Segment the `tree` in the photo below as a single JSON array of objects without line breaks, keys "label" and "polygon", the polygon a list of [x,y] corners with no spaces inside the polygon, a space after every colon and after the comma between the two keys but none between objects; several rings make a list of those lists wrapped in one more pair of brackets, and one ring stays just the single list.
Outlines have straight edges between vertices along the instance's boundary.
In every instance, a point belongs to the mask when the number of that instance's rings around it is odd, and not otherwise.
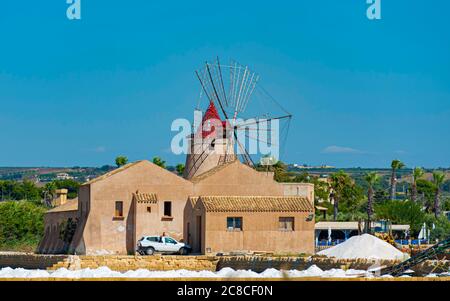
[{"label": "tree", "polygon": [[450,211],[450,198],[447,197],[444,201],[442,205],[442,209],[445,211]]},{"label": "tree", "polygon": [[399,160],[393,160],[391,164],[392,173],[391,176],[391,181],[390,198],[391,200],[395,200],[396,198],[396,186],[397,182],[396,175],[396,171],[406,166],[405,165],[405,164]]},{"label": "tree", "polygon": [[[296,183],[307,183],[311,182],[311,177],[307,172],[303,172],[296,175],[293,180]],[[314,179],[313,180],[314,182]]]},{"label": "tree", "polygon": [[275,172],[274,173],[274,177],[275,181],[280,182],[289,182],[292,180],[291,179],[288,174],[287,169],[287,167],[285,163],[281,161],[279,161],[273,165],[269,167],[269,171]]},{"label": "tree", "polygon": [[380,189],[375,191],[373,201],[374,199],[374,204],[381,203],[389,199],[389,194],[386,190]]},{"label": "tree", "polygon": [[180,163],[181,164],[177,164],[176,166],[176,170],[179,175],[182,175],[183,174],[185,169],[185,165]]},{"label": "tree", "polygon": [[425,211],[428,213],[432,212],[434,207],[435,185],[431,182],[427,180],[423,179],[418,179],[417,182],[417,186],[418,196],[420,196],[421,202],[421,204],[425,207]]},{"label": "tree", "polygon": [[450,179],[448,180],[447,180],[443,183],[442,187],[442,191],[449,193],[450,193]]},{"label": "tree", "polygon": [[425,220],[425,214],[422,210],[420,205],[409,200],[401,200],[395,201],[389,200],[382,203],[375,205],[375,210],[377,218],[382,219],[388,220],[396,224],[406,224],[410,225],[413,232],[418,233]]},{"label": "tree", "polygon": [[364,196],[362,188],[356,185],[351,177],[343,171],[340,171],[331,175],[331,187],[332,191],[330,196],[334,202],[334,213],[333,217],[335,221],[337,219],[339,210],[341,210],[345,213],[349,213],[352,219],[358,212],[358,210],[364,198]]},{"label": "tree", "polygon": [[278,161],[278,162],[272,165],[268,166],[264,166],[260,164],[257,165],[256,168],[259,171],[265,171],[274,172],[274,177],[275,181],[284,183],[288,182],[292,182],[292,178],[295,178],[288,172],[286,164],[281,161]]},{"label": "tree", "polygon": [[66,179],[64,180],[58,180],[54,181],[55,184],[57,189],[67,189],[68,191],[68,195],[66,196],[70,199],[73,199],[77,197],[78,195],[78,190],[80,186],[80,183],[72,179]]},{"label": "tree", "polygon": [[6,181],[0,181],[0,192],[1,200],[23,200],[40,201],[41,199],[42,189],[38,188],[33,182],[26,180],[22,182],[16,181],[8,180]]},{"label": "tree", "polygon": [[377,173],[373,172],[369,172],[365,177],[365,179],[368,185],[368,197],[367,212],[369,228],[370,228],[371,221],[372,219],[373,209],[374,185],[379,181],[380,177]]},{"label": "tree", "polygon": [[422,168],[418,167],[417,167],[413,169],[412,180],[411,200],[414,202],[418,201],[417,200],[417,180],[421,178],[424,174],[424,170]]},{"label": "tree", "polygon": [[166,161],[164,161],[159,157],[154,157],[153,159],[153,163],[158,166],[162,168],[166,168]]},{"label": "tree", "polygon": [[314,193],[316,200],[328,201],[330,196],[330,185],[326,182],[320,181],[319,178],[315,177],[314,176],[312,181],[308,181],[314,184]]},{"label": "tree", "polygon": [[118,168],[119,168],[127,164],[128,162],[128,158],[125,156],[118,156],[117,158],[116,156],[115,162]]},{"label": "tree", "polygon": [[36,248],[39,241],[42,237],[44,229],[44,215],[47,209],[42,206],[30,201],[8,201],[0,203],[0,249],[14,250],[18,247],[23,250],[22,248],[26,248],[26,251],[31,251]]},{"label": "tree", "polygon": [[448,238],[450,234],[450,222],[447,218],[446,216],[442,215],[437,218],[433,215],[427,215],[425,221],[429,229],[431,229],[430,238],[432,241],[437,240],[435,239],[442,240]]},{"label": "tree", "polygon": [[41,200],[41,191],[33,182],[26,180],[22,181],[24,182],[13,182],[12,191],[12,199],[17,200],[29,200],[36,201]]},{"label": "tree", "polygon": [[434,209],[435,217],[438,218],[440,214],[440,200],[441,186],[443,183],[445,179],[445,173],[437,171],[433,171],[433,182],[435,186],[434,207],[433,205]]},{"label": "tree", "polygon": [[49,182],[51,183],[46,183],[43,189],[43,198],[44,204],[48,207],[50,207],[52,205],[52,201],[55,196],[55,194],[57,187],[55,183],[53,182]]}]

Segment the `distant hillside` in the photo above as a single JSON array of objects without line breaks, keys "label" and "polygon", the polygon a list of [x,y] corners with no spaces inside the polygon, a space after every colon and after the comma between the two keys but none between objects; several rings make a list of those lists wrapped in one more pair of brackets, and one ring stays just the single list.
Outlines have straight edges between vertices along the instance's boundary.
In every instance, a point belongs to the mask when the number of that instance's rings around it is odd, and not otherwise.
[{"label": "distant hillside", "polygon": [[0,180],[14,180],[16,181],[29,180],[36,183],[44,183],[56,180],[73,179],[79,182],[84,182],[103,174],[114,169],[114,166],[105,165],[101,167],[0,167]]}]

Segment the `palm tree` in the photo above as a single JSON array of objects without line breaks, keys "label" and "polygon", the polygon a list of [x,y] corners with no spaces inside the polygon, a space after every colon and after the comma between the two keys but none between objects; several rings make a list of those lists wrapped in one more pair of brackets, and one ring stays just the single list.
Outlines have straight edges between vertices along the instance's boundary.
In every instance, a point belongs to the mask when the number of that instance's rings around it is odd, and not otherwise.
[{"label": "palm tree", "polygon": [[390,198],[391,200],[395,200],[396,198],[396,186],[397,182],[396,175],[396,171],[406,166],[405,165],[405,164],[399,160],[393,160],[391,164],[392,171],[391,180]]},{"label": "palm tree", "polygon": [[341,199],[341,195],[344,188],[346,184],[348,179],[348,175],[344,172],[342,170],[338,172],[331,175],[331,188],[330,199],[332,199],[334,204],[334,221],[338,220],[337,219],[338,211],[339,207],[339,203]]},{"label": "palm tree", "polygon": [[414,168],[412,176],[412,181],[411,200],[412,202],[416,202],[417,198],[417,180],[421,178],[424,174],[424,170],[421,168],[419,167],[415,167],[417,168]]},{"label": "palm tree", "polygon": [[367,182],[368,186],[368,202],[367,206],[368,224],[368,229],[370,233],[370,227],[372,218],[373,210],[373,203],[374,189],[374,185],[379,181],[380,177],[377,173],[373,172],[369,172],[365,177],[365,181]]},{"label": "palm tree", "polygon": [[435,190],[434,207],[435,218],[439,217],[440,213],[440,200],[441,186],[445,179],[445,174],[442,172],[437,171],[433,172],[433,182],[435,186]]},{"label": "palm tree", "polygon": [[55,195],[56,190],[57,188],[55,183],[53,182],[52,182],[45,184],[45,185],[43,189],[43,199],[44,203],[47,207],[51,207],[52,205],[52,201]]}]

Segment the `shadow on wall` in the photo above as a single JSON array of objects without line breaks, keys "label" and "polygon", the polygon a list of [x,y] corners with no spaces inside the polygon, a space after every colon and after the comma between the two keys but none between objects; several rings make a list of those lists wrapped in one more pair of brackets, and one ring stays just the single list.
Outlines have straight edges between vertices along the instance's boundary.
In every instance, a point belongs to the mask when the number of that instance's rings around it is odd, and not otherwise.
[{"label": "shadow on wall", "polygon": [[126,225],[126,246],[127,254],[132,255],[136,254],[135,253],[136,237],[135,238],[136,232],[135,224],[136,218],[136,200],[133,198],[130,209],[128,212],[127,220]]},{"label": "shadow on wall", "polygon": [[[81,255],[86,254],[86,249],[84,240],[83,236],[85,227],[87,222],[90,210],[90,202],[86,201],[86,202],[79,200],[79,222],[74,236],[70,245],[68,253],[73,254]],[[89,190],[88,194],[91,195]]]}]

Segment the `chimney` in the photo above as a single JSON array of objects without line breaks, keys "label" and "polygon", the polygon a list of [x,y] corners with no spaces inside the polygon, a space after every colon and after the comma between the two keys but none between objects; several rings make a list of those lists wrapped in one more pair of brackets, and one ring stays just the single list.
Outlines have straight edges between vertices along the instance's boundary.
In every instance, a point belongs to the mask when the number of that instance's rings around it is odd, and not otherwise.
[{"label": "chimney", "polygon": [[67,202],[67,198],[68,190],[66,189],[57,189],[56,192],[57,198],[55,199],[54,204],[55,206],[59,206],[65,204]]}]

